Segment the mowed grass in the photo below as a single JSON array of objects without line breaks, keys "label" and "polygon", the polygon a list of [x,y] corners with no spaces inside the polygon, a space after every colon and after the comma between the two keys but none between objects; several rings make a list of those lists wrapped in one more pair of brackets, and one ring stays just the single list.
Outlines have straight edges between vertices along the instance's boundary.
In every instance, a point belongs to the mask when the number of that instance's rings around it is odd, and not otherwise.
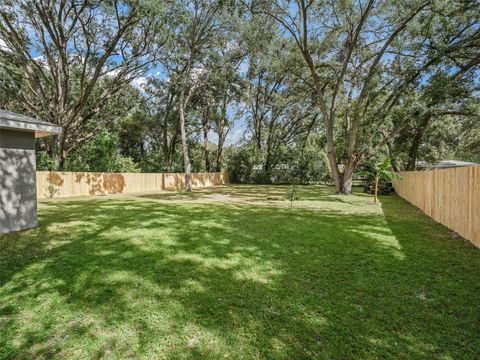
[{"label": "mowed grass", "polygon": [[480,251],[429,218],[397,196],[382,196],[382,206],[373,206],[370,197],[360,193],[348,197],[334,196],[331,188],[319,186],[300,187],[299,201],[290,210],[287,198],[288,186],[227,186],[196,191],[192,194],[171,193],[137,196],[118,196],[42,201],[39,206],[40,228],[0,236],[0,358],[7,359],[386,359],[480,359]]}]

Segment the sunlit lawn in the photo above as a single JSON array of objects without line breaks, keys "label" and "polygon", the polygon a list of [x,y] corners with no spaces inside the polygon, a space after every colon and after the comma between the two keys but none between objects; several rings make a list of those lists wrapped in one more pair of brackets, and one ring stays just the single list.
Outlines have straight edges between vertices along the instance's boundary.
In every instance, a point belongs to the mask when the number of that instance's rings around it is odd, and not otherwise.
[{"label": "sunlit lawn", "polygon": [[137,196],[119,196],[43,201],[39,207],[41,228],[0,236],[0,359],[21,359],[157,359],[261,359],[386,359],[476,359],[480,358],[480,251],[431,220],[397,196],[382,197],[382,207],[372,205],[370,197],[362,194],[346,197],[333,196],[331,188],[315,186],[301,188],[298,200],[290,210],[286,197],[288,186],[228,186],[196,191],[190,195],[177,193]]}]

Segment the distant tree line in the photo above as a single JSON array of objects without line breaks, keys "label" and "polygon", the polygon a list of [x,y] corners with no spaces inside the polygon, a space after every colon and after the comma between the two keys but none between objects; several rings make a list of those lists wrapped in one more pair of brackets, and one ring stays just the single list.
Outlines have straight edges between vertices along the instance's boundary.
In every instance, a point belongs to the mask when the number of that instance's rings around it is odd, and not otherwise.
[{"label": "distant tree line", "polygon": [[340,194],[350,194],[355,171],[389,156],[395,170],[414,170],[419,160],[430,161],[446,158],[480,162],[480,4],[474,1],[412,0],[403,1],[355,0],[348,1],[258,0],[245,1],[159,0],[141,1],[129,0],[4,0],[0,8],[0,107],[61,125],[64,131],[61,136],[38,140],[38,169],[90,171],[166,172],[186,172],[186,191],[191,189],[190,172],[230,170],[233,182],[332,182]]}]

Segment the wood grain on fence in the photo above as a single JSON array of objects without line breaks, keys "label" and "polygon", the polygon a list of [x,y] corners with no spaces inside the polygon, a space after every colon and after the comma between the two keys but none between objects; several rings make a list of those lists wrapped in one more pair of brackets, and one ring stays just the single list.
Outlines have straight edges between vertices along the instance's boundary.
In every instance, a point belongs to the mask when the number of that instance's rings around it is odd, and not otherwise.
[{"label": "wood grain on fence", "polygon": [[[49,172],[37,171],[37,197],[39,198],[102,195],[123,193],[124,194],[131,193],[154,192],[169,190],[180,190],[184,188],[185,180],[185,174],[181,173],[107,173],[73,172],[57,172],[53,171]],[[229,180],[228,172],[218,172],[216,173],[192,173],[192,186],[198,188],[226,184]]]},{"label": "wood grain on fence", "polygon": [[394,180],[394,187],[399,195],[420,209],[435,220],[453,230],[480,248],[480,166],[465,167],[442,169],[427,171],[400,172],[403,180]]}]

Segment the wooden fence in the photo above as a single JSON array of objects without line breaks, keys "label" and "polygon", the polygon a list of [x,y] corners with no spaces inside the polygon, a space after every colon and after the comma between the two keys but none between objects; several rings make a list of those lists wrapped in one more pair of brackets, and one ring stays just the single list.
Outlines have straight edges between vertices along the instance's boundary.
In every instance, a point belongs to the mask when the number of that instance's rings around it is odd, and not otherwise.
[{"label": "wooden fence", "polygon": [[[85,196],[115,194],[121,193],[125,194],[130,193],[154,192],[174,190],[180,190],[184,188],[185,175],[182,173],[100,173],[78,172],[47,172],[37,171],[36,176],[37,198]],[[192,186],[198,188],[226,184],[229,180],[229,176],[227,172],[218,172],[214,173],[192,173]]]},{"label": "wooden fence", "polygon": [[453,168],[425,171],[400,172],[403,180],[394,180],[394,187],[399,195],[420,209],[435,220],[453,230],[480,248],[480,165],[470,167]]}]

